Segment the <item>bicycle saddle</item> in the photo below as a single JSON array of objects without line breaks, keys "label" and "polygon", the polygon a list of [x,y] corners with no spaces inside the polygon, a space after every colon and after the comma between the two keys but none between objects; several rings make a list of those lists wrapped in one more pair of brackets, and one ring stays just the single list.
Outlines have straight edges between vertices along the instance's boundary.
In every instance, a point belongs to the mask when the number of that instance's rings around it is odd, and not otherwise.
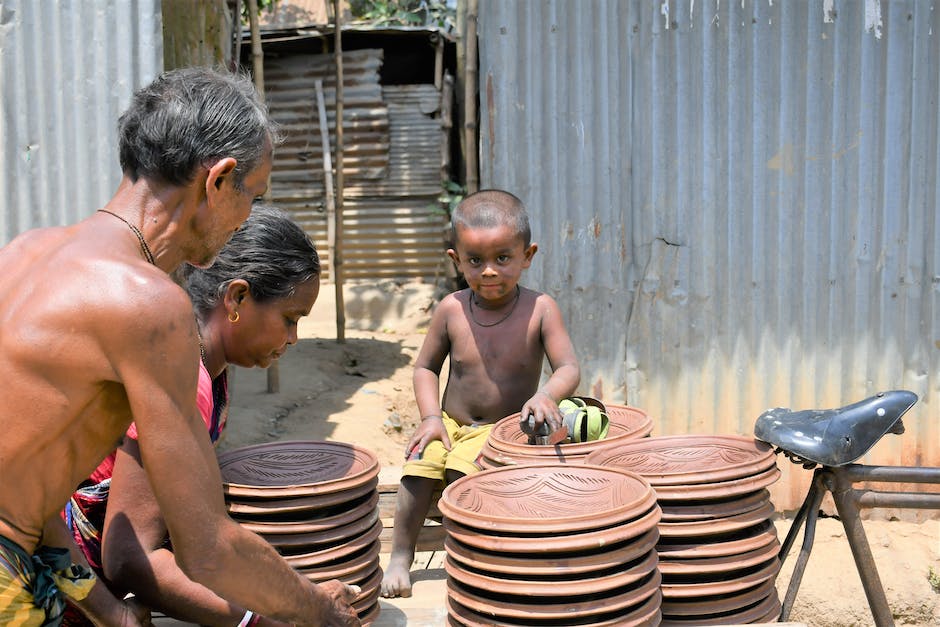
[{"label": "bicycle saddle", "polygon": [[849,464],[863,455],[888,432],[899,434],[905,431],[900,417],[917,402],[917,395],[904,389],[879,393],[865,400],[836,409],[792,411],[788,408],[778,408],[767,410],[757,419],[754,432],[756,438],[774,446],[786,453],[788,457],[802,463],[810,462],[832,467]]}]

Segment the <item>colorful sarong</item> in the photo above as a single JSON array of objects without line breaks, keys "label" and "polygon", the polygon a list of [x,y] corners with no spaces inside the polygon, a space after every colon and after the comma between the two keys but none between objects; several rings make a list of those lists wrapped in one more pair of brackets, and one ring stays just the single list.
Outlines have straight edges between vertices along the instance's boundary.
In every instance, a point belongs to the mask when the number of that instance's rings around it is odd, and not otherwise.
[{"label": "colorful sarong", "polygon": [[88,568],[71,563],[68,550],[64,548],[41,547],[31,557],[18,545],[0,535],[0,625],[26,627],[59,625],[66,607],[65,594],[78,601],[86,598],[97,579]]}]

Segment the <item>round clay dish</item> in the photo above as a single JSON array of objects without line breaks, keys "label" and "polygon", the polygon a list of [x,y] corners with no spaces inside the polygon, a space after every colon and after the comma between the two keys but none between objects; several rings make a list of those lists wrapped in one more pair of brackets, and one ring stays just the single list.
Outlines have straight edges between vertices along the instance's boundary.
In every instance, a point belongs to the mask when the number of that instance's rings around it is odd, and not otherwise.
[{"label": "round clay dish", "polygon": [[357,585],[361,588],[361,592],[353,603],[354,607],[368,607],[378,599],[383,573],[382,568],[376,568],[373,572],[368,574],[364,580],[344,582],[350,584]]},{"label": "round clay dish", "polygon": [[740,573],[722,573],[719,581],[709,580],[676,582],[668,580],[663,580],[662,587],[664,598],[673,599],[696,597],[734,593],[754,586],[776,576],[780,567],[780,562],[775,556],[773,559],[758,567],[747,569]]},{"label": "round clay dish", "polygon": [[692,616],[696,617],[729,612],[752,606],[772,594],[776,595],[775,583],[774,579],[770,579],[756,586],[734,594],[696,597],[680,600],[663,600],[661,608],[664,614],[673,617]]},{"label": "round clay dish", "polygon": [[728,499],[692,500],[686,503],[671,501],[662,501],[660,505],[663,512],[663,522],[677,522],[710,520],[743,514],[757,509],[770,501],[769,490],[763,489],[752,493]]},{"label": "round clay dish", "polygon": [[380,616],[380,603],[375,602],[372,606],[361,612],[357,612],[359,619],[363,627],[371,624]]},{"label": "round clay dish", "polygon": [[283,520],[286,515],[292,513],[303,513],[298,516],[309,517],[314,512],[333,508],[344,503],[355,501],[377,489],[378,479],[377,474],[373,479],[357,487],[305,497],[296,497],[281,499],[239,499],[226,497],[228,511],[234,517],[252,517],[252,521],[267,517],[276,520]]},{"label": "round clay dish", "polygon": [[373,490],[356,504],[332,513],[322,517],[298,518],[294,520],[260,521],[239,519],[240,525],[256,533],[263,535],[299,534],[316,533],[342,526],[353,522],[365,516],[376,509],[379,499],[379,492]]},{"label": "round clay dish", "polygon": [[681,537],[685,538],[707,536],[732,532],[753,526],[769,519],[774,514],[774,507],[770,502],[766,502],[764,506],[756,510],[735,516],[712,520],[681,522],[659,522],[660,536],[667,538]]},{"label": "round clay dish", "polygon": [[729,435],[681,435],[677,436],[660,436],[604,446],[591,454],[587,463],[621,467],[638,473],[646,478],[656,487],[663,485],[681,485],[727,481],[757,474],[775,465],[776,459],[773,447],[752,437]]},{"label": "round clay dish", "polygon": [[377,520],[372,528],[364,534],[341,544],[326,547],[312,552],[294,555],[283,555],[284,559],[296,569],[307,567],[316,566],[342,558],[361,550],[367,546],[371,545],[381,534],[383,527],[381,520]]},{"label": "round clay dish", "polygon": [[566,534],[533,535],[525,534],[499,534],[483,532],[479,529],[466,526],[446,517],[442,520],[445,531],[459,541],[469,546],[494,552],[521,553],[554,553],[590,551],[631,540],[645,533],[656,526],[660,518],[660,510],[655,503],[645,515],[635,520],[615,526],[578,533]]},{"label": "round clay dish", "polygon": [[[589,616],[580,618],[574,615],[565,616],[563,623],[553,621],[545,624],[554,625],[559,625],[563,624],[567,627],[575,627],[581,625],[595,627],[646,627],[659,624],[660,614],[661,593],[657,591],[641,603],[613,615]],[[449,596],[445,600],[450,624],[468,627],[518,627],[520,622],[498,620],[491,615],[481,614],[459,603]]]},{"label": "round clay dish", "polygon": [[705,539],[695,538],[660,538],[656,549],[662,559],[706,558],[717,557],[739,554],[758,549],[771,544],[779,548],[776,529],[773,523],[768,519],[758,524],[743,530],[730,534],[726,534],[720,538],[712,537]]},{"label": "round clay dish", "polygon": [[353,444],[327,441],[283,441],[253,445],[232,450],[218,455],[225,494],[240,497],[283,498],[293,496],[309,496],[347,490],[366,483],[379,473],[378,459],[371,451]]},{"label": "round clay dish", "polygon": [[346,559],[342,559],[324,566],[297,568],[296,570],[310,580],[316,583],[320,583],[333,579],[337,579],[347,583],[360,580],[379,567],[380,561],[379,551],[381,547],[379,540],[375,542],[359,555]]},{"label": "round clay dish", "polygon": [[555,577],[536,579],[507,578],[465,567],[448,555],[444,561],[445,572],[454,579],[470,587],[488,590],[498,590],[503,594],[539,597],[577,596],[588,591],[595,593],[605,593],[606,591],[631,585],[649,575],[657,567],[658,559],[656,552],[651,550],[645,557],[612,573],[608,571],[602,576],[582,577],[566,580]]},{"label": "round clay dish", "polygon": [[331,545],[352,537],[358,536],[368,531],[379,518],[379,511],[374,508],[361,518],[353,522],[316,532],[301,534],[280,534],[268,536],[264,536],[266,541],[277,549],[290,549],[295,552],[298,548],[312,547],[323,545]]},{"label": "round clay dish", "polygon": [[653,421],[645,412],[637,408],[619,405],[606,404],[607,412],[610,422],[606,439],[580,443],[573,443],[554,445],[528,445],[528,437],[519,426],[520,412],[515,413],[500,420],[493,425],[488,441],[493,448],[512,457],[514,454],[559,457],[569,460],[579,457],[585,457],[600,446],[643,438],[652,433]]},{"label": "round clay dish", "polygon": [[741,625],[753,623],[768,615],[776,609],[776,616],[780,611],[780,604],[776,594],[772,594],[753,606],[717,615],[704,615],[692,617],[678,617],[664,614],[662,625],[705,627],[715,625]]},{"label": "round clay dish", "polygon": [[495,598],[479,594],[489,592],[480,590],[476,592],[448,576],[447,585],[448,595],[461,604],[480,614],[508,619],[513,618],[520,618],[532,621],[565,620],[573,616],[579,617],[611,612],[638,605],[659,591],[662,579],[660,573],[655,570],[637,586],[613,591],[608,596],[589,594],[577,597],[558,598],[555,603],[537,603],[525,602],[526,597],[515,597],[511,595],[500,595]]},{"label": "round clay dish", "polygon": [[445,539],[444,546],[448,556],[468,567],[485,570],[494,573],[533,577],[538,576],[573,575],[604,570],[634,561],[654,549],[659,538],[658,528],[654,527],[637,538],[617,545],[613,545],[594,552],[562,553],[541,555],[527,554],[510,554],[479,550],[465,544],[448,535]]},{"label": "round clay dish", "polygon": [[662,558],[659,565],[660,570],[664,576],[697,574],[706,575],[717,573],[725,573],[747,568],[761,564],[776,556],[780,549],[774,544],[768,544],[768,546],[745,553],[720,557],[691,559],[674,559]]},{"label": "round clay dish", "polygon": [[722,498],[730,498],[743,495],[766,488],[774,483],[779,479],[781,473],[778,467],[774,466],[767,470],[754,475],[733,480],[709,483],[661,486],[654,486],[659,502],[668,505],[674,501],[686,503],[690,500]]},{"label": "round clay dish", "polygon": [[569,466],[554,464],[536,464],[532,465],[497,468],[465,476],[444,488],[438,507],[444,516],[468,526],[484,530],[515,533],[570,533],[610,526],[632,520],[648,510],[657,500],[650,485],[635,473],[596,466]]}]

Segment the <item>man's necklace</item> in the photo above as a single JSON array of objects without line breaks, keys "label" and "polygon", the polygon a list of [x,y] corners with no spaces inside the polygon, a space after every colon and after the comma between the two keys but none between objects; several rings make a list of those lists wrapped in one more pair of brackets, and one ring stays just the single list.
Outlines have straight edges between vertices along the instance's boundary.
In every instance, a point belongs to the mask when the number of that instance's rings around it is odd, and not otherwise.
[{"label": "man's necklace", "polygon": [[472,291],[469,300],[469,310],[471,319],[479,326],[484,327],[493,327],[507,320],[514,312],[519,300],[520,294],[520,289],[518,285],[516,287],[516,293],[510,309],[503,317],[496,321],[491,323],[482,323],[475,317],[473,307],[474,295]]},{"label": "man's necklace", "polygon": [[137,237],[139,241],[140,247],[145,257],[150,264],[155,265],[155,260],[153,255],[139,228],[135,226],[119,215],[106,209],[98,209],[97,211],[111,215],[125,223]]}]

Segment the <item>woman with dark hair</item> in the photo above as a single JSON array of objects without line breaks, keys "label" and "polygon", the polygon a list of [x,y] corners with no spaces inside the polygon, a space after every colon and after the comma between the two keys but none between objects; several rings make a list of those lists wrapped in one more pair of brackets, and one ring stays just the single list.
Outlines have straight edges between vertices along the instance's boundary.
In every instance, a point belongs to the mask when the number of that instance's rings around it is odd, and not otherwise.
[{"label": "woman with dark hair", "polygon": [[[227,402],[227,364],[266,368],[297,341],[297,320],[308,315],[319,294],[320,266],[316,250],[305,232],[282,212],[272,207],[256,205],[248,218],[207,269],[184,266],[177,278],[191,296],[199,332],[201,357],[197,403],[211,439],[215,443],[225,426]],[[142,465],[134,428],[132,424],[119,450],[107,459],[74,495],[63,514],[73,536],[93,568],[119,598],[131,592],[144,605],[176,619],[206,625],[283,625],[278,621],[255,614],[221,598],[207,588],[190,580],[176,564],[164,521]],[[90,624],[72,607],[64,624]],[[324,584],[327,588],[344,585],[337,581]]]}]

